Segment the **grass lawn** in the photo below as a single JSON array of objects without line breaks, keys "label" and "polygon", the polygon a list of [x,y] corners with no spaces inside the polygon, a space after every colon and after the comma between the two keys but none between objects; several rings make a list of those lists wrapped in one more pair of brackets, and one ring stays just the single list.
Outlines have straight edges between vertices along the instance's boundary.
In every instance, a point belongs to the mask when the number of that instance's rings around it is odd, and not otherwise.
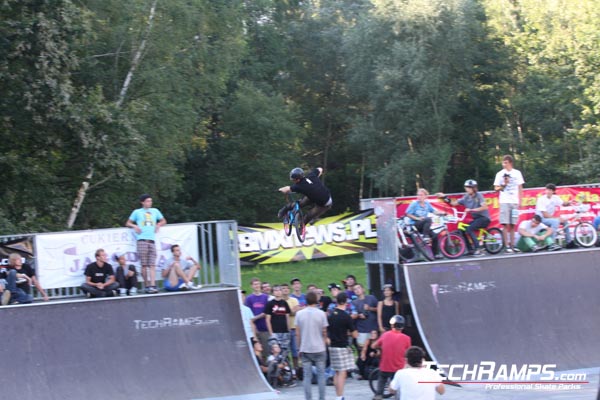
[{"label": "grass lawn", "polygon": [[242,288],[251,293],[250,281],[254,276],[263,281],[269,282],[271,285],[285,283],[289,283],[292,278],[298,278],[302,281],[303,287],[303,293],[308,284],[314,284],[323,289],[327,292],[327,284],[335,282],[341,285],[341,281],[349,274],[355,275],[358,283],[365,284],[367,275],[363,255],[357,253],[356,255],[332,257],[328,258],[285,263],[250,266],[242,267],[241,270]]}]

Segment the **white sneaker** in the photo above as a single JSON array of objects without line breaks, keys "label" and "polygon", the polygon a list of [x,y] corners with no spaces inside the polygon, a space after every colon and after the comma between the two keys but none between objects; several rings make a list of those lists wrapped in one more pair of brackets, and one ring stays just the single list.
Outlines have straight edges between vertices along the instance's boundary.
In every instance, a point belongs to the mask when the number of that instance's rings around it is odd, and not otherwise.
[{"label": "white sneaker", "polygon": [[508,253],[514,253],[513,249],[511,247],[507,247],[506,249],[505,247],[505,252]]},{"label": "white sneaker", "polygon": [[129,289],[129,294],[130,296],[134,296],[137,295],[137,288],[135,287],[131,287],[133,288]]},{"label": "white sneaker", "polygon": [[196,288],[196,286],[192,283],[194,282],[188,282],[187,284],[187,288],[191,290],[197,289]]},{"label": "white sneaker", "polygon": [[186,291],[190,289],[189,286],[189,282],[188,284],[184,283],[183,283],[179,285],[178,289],[182,291]]},{"label": "white sneaker", "polygon": [[123,288],[120,288],[119,291],[119,295],[122,296],[126,296],[127,294],[127,289]]}]

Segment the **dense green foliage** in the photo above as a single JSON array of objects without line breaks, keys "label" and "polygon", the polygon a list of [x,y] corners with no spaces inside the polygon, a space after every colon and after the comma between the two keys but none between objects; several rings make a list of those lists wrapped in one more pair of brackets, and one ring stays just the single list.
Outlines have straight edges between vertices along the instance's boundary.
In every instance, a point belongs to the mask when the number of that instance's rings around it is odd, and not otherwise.
[{"label": "dense green foliage", "polygon": [[600,0],[255,0],[196,0],[169,2],[157,0],[6,0],[0,3],[0,140],[0,234],[122,226],[140,193],[149,192],[170,222],[235,219],[244,224],[273,221],[283,197],[275,189],[288,183],[287,174],[292,167],[326,167],[325,181],[334,193],[335,212],[358,208],[358,198],[413,194],[418,187],[457,192],[466,178],[479,179],[482,189],[489,189],[502,154],[514,154],[530,188],[551,181],[561,185],[598,181],[600,170]]}]

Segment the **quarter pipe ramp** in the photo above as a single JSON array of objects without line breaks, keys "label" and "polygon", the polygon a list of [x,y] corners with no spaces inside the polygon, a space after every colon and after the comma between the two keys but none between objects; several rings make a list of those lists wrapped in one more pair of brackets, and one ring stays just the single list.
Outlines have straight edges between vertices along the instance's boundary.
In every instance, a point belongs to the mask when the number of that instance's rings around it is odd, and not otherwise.
[{"label": "quarter pipe ramp", "polygon": [[404,271],[410,302],[422,338],[431,357],[439,364],[474,364],[483,361],[511,364],[556,364],[558,370],[600,367],[600,289],[600,249],[582,249],[568,251],[466,259],[459,260],[405,265]]},{"label": "quarter pipe ramp", "polygon": [[0,364],[3,398],[73,400],[142,399],[147,400],[208,399],[272,399],[277,397],[258,371],[243,330],[238,291],[234,288],[221,288],[212,290],[95,300],[70,301],[0,308],[0,321],[2,328],[2,350],[3,360]]}]

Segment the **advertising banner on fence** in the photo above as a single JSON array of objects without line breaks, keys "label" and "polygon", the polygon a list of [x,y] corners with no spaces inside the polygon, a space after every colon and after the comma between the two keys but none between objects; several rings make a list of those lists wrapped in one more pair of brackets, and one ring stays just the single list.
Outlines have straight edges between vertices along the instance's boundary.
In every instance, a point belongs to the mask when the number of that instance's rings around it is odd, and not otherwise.
[{"label": "advertising banner on fence", "polygon": [[[580,186],[558,187],[555,194],[559,196],[564,202],[573,201],[580,204],[587,210],[579,214],[583,220],[590,221],[600,212],[600,186],[596,185]],[[545,194],[545,188],[533,188],[529,189],[524,189],[519,211],[520,216],[519,222],[529,219],[533,216],[538,198]],[[481,192],[487,202],[491,220],[490,227],[500,226],[499,221],[499,213],[498,192]],[[404,216],[410,203],[416,200],[416,196],[411,197],[406,197],[396,198],[397,210],[397,216],[400,217]],[[431,203],[434,209],[453,215],[453,208],[440,199],[430,196],[428,199]],[[559,207],[560,208],[556,215],[563,215],[567,216],[576,213],[577,205]],[[464,214],[462,205],[455,208],[459,212],[458,216],[463,218]],[[452,194],[447,197],[458,199],[462,197],[462,194]],[[471,220],[467,215],[463,221],[468,222]]]},{"label": "advertising banner on fence", "polygon": [[361,213],[345,213],[340,215],[324,218],[306,228],[306,238],[303,243],[299,241],[294,232],[288,237],[284,231],[282,223],[269,223],[259,224],[249,227],[238,227],[238,236],[240,259],[245,261],[264,264],[285,262],[353,254],[376,249],[377,238],[375,218],[372,209]]},{"label": "advertising banner on fence", "polygon": [[[136,251],[136,242],[133,230],[126,228],[117,228],[113,229],[104,229],[46,234],[40,234],[35,237],[36,261],[36,271],[41,284],[45,289],[78,286],[84,282],[84,272],[87,265],[95,261],[94,252],[101,247],[107,252],[110,264],[115,268],[117,264],[113,257],[116,254],[126,254],[127,264],[134,264],[140,272],[139,260]],[[157,235],[156,245],[157,249],[157,263],[160,267],[165,260],[171,257],[170,247],[174,244],[179,244],[184,256],[189,255],[198,260],[198,244],[196,224],[179,224],[163,226]],[[158,272],[156,278],[161,279]]]}]

